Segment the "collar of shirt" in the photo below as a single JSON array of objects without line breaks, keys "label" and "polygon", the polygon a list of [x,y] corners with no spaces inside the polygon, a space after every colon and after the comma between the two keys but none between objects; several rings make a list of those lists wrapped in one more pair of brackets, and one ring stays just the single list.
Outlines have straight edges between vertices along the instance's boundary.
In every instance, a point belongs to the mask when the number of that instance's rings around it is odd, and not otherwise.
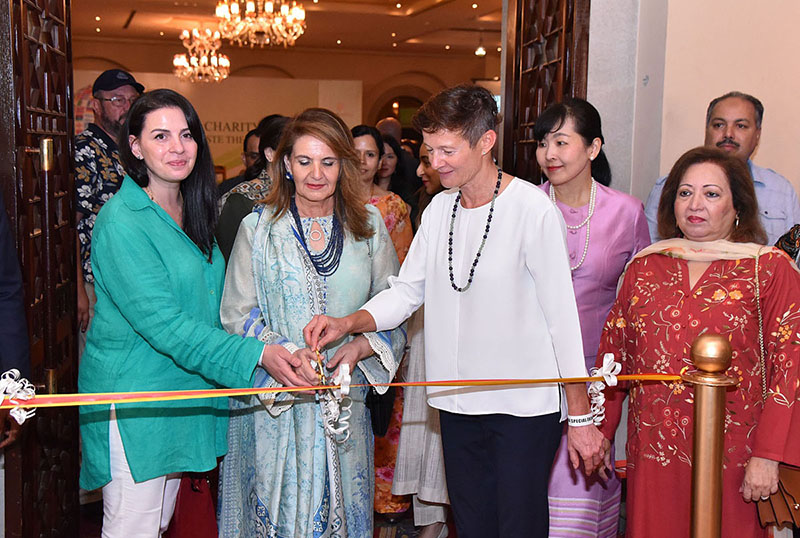
[{"label": "collar of shirt", "polygon": [[98,125],[94,123],[90,123],[85,130],[91,133],[92,137],[97,138],[103,140],[110,151],[118,151],[118,146],[116,142]]},{"label": "collar of shirt", "polygon": [[755,166],[753,162],[749,159],[748,158],[747,163],[748,167],[751,174],[751,178],[753,179],[754,184],[758,184],[765,187],[765,183],[756,175],[754,167]]}]

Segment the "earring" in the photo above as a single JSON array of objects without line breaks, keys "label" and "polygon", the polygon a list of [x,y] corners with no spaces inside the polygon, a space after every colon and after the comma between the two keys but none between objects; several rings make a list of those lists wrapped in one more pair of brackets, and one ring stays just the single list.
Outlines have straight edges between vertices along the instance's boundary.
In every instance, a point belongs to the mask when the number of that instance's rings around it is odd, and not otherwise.
[{"label": "earring", "polygon": [[738,228],[739,222],[739,216],[737,213],[735,220],[734,227],[735,229]]},{"label": "earring", "polygon": [[285,179],[288,181],[293,181],[293,177],[290,171],[288,169],[285,174]]}]

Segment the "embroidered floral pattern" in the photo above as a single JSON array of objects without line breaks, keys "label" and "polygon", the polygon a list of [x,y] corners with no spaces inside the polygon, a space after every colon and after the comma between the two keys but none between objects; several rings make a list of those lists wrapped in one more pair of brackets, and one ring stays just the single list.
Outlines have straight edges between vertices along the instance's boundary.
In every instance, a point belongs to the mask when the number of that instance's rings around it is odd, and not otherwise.
[{"label": "embroidered floral pattern", "polygon": [[[761,400],[761,371],[758,338],[759,331],[754,279],[755,259],[713,261],[701,279],[690,289],[686,260],[655,254],[636,259],[629,267],[616,302],[606,322],[598,356],[611,352],[621,359],[624,374],[679,373],[693,367],[690,359],[692,342],[703,333],[719,333],[729,340],[733,351],[731,367],[726,374],[740,382],[737,388],[726,393],[724,461],[724,485],[733,501],[742,501],[741,510],[745,519],[756,514],[738,495],[744,466],[752,455],[782,453],[794,405],[798,403],[798,368],[786,365],[800,352],[800,277],[782,253],[767,250],[760,258],[760,291],[767,372],[768,399],[765,405]],[[689,496],[692,459],[694,389],[680,381],[671,382],[621,383],[619,389],[629,391],[628,461],[629,495],[637,495],[637,507],[648,505],[650,511],[659,493],[648,494],[633,482],[674,486],[676,494]],[[622,398],[616,396],[606,403],[608,417],[618,417]],[[638,530],[636,516],[632,514],[629,522]],[[614,426],[603,426],[607,437]]]},{"label": "embroidered floral pattern", "polygon": [[381,197],[374,196],[369,199],[368,203],[375,206],[381,213],[390,236],[401,265],[408,252],[413,236],[413,231],[410,221],[410,210],[407,204],[403,201],[401,197],[393,193],[389,193],[388,195]]}]

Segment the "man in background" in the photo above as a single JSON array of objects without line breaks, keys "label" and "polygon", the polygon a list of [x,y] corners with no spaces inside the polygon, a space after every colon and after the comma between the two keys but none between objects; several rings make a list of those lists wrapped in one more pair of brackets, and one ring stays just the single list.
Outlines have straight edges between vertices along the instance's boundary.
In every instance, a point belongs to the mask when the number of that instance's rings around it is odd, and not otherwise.
[{"label": "man in background", "polygon": [[90,258],[93,226],[97,215],[101,208],[119,189],[125,174],[118,151],[118,138],[131,105],[145,89],[129,72],[112,68],[102,73],[93,84],[91,105],[95,120],[75,139],[75,173],[78,249],[77,305],[79,356],[83,353],[86,341],[86,331],[93,315],[96,299]]},{"label": "man in background", "polygon": [[[708,106],[706,120],[705,146],[718,148],[745,161],[750,170],[758,202],[760,220],[768,237],[768,244],[772,245],[795,224],[800,223],[800,204],[794,189],[787,179],[773,170],[756,166],[750,158],[759,144],[764,111],[763,105],[757,98],[741,92],[733,91],[712,100]],[[666,176],[658,180],[649,195],[645,207],[645,211],[652,241],[660,240],[657,229],[657,212],[662,189],[666,180]]]},{"label": "man in background", "polygon": [[[260,140],[258,126],[254,129],[248,131],[244,138],[243,145],[243,150],[241,157],[245,170],[253,166],[258,159],[259,155],[258,151]],[[218,193],[220,197],[238,185],[245,181],[245,171],[243,170],[241,174],[223,181],[217,186]]]}]

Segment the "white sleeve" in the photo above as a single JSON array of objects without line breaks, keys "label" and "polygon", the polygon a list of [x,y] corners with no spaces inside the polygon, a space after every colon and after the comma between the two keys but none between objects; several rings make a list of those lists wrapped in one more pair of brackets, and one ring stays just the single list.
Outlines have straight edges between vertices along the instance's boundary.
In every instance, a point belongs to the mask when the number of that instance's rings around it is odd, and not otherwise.
[{"label": "white sleeve", "polygon": [[526,258],[526,265],[535,282],[537,295],[551,338],[560,376],[565,377],[586,377],[586,372],[579,317],[573,289],[566,242],[566,229],[560,213],[557,208],[553,207],[542,213],[540,224],[535,233],[527,233]]}]

